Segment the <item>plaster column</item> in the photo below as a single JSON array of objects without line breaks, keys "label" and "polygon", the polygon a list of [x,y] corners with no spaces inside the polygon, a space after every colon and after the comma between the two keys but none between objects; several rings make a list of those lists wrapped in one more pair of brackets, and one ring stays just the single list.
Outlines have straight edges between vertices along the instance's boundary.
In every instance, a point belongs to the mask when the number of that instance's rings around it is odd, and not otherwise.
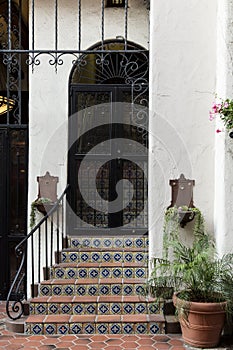
[{"label": "plaster column", "polygon": [[[149,159],[149,234],[150,246],[149,250],[150,256],[161,255],[162,247],[163,221],[165,209],[170,205],[171,190],[169,184],[169,179],[178,179],[182,172],[186,178],[195,180],[194,195],[194,205],[199,208],[204,214],[209,231],[213,231],[214,193],[215,182],[214,177],[214,141],[215,137],[214,124],[210,123],[208,117],[216,85],[216,28],[217,0],[159,0],[151,1],[150,32],[150,86]],[[191,234],[191,224],[181,231],[184,235]]]}]

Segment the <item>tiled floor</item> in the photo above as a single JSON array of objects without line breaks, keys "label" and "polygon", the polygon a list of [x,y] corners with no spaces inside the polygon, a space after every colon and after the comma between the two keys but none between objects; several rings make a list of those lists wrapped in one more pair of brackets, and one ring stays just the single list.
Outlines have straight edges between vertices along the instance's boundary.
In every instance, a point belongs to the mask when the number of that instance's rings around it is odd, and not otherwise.
[{"label": "tiled floor", "polygon": [[[120,350],[124,349],[131,350],[150,350],[154,349],[163,350],[193,350],[184,344],[181,335],[103,335],[94,335],[90,336],[86,335],[75,336],[71,335],[57,336],[46,336],[42,335],[38,336],[34,335],[28,336],[28,335],[12,333],[5,329],[4,321],[6,317],[5,312],[5,303],[0,301],[0,349],[9,350],[27,349],[42,350],[62,349],[65,350],[73,349],[82,350],[102,349],[107,350]],[[218,349],[233,349],[233,341],[229,338],[224,338],[221,345]]]}]

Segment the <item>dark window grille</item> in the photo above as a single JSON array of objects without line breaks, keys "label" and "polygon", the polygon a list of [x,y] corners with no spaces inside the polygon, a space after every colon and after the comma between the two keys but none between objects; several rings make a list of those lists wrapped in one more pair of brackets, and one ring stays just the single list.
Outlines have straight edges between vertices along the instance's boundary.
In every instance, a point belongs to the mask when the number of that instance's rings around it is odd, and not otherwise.
[{"label": "dark window grille", "polygon": [[125,7],[125,0],[107,0],[107,7]]}]

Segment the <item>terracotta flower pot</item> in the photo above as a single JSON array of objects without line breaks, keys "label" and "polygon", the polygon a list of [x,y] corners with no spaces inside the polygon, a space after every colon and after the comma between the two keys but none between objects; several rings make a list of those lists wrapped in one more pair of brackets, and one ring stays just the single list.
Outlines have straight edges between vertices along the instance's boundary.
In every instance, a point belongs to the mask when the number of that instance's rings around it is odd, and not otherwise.
[{"label": "terracotta flower pot", "polygon": [[191,302],[183,300],[178,297],[179,294],[175,293],[173,296],[173,302],[177,310],[182,332],[182,336],[185,342],[193,346],[198,347],[212,347],[217,346],[220,340],[221,333],[224,326],[225,319],[226,315],[225,308],[226,310],[226,302],[218,303],[211,303]]}]

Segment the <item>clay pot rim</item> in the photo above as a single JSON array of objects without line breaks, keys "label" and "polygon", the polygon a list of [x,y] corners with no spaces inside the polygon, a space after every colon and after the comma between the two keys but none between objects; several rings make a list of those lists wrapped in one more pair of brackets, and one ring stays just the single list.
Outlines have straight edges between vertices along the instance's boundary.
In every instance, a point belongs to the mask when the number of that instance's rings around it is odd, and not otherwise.
[{"label": "clay pot rim", "polygon": [[[226,311],[226,307],[227,303],[226,301],[218,302],[203,302],[189,301],[179,298],[179,294],[181,291],[179,292],[175,292],[173,295],[173,302],[176,308],[182,307],[184,309],[191,309],[197,311],[199,310],[203,312],[204,311],[208,311],[211,309],[213,309],[217,311],[224,312]],[[177,304],[181,304],[180,306]]]}]

